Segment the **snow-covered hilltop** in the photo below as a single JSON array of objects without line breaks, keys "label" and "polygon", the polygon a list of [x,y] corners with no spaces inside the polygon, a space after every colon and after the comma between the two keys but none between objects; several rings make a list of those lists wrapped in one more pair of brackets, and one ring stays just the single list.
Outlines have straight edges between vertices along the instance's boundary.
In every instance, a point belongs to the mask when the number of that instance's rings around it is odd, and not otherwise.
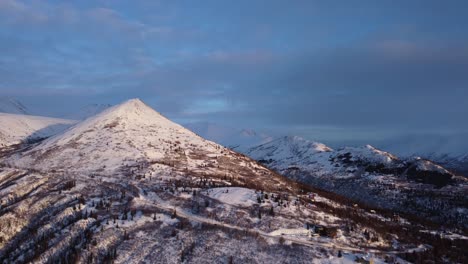
[{"label": "snow-covered hilltop", "polygon": [[[187,129],[169,120],[148,106],[138,99],[133,99],[110,108],[95,116],[79,123],[70,129],[62,133],[45,140],[38,145],[23,153],[11,157],[6,161],[11,165],[23,168],[33,168],[39,170],[50,170],[100,174],[117,173],[123,174],[133,167],[144,167],[148,174],[159,172],[166,174],[171,166],[171,172],[178,173],[189,172],[210,175],[236,176],[244,181],[251,181],[252,175],[263,174],[271,174],[248,158],[210,141],[204,139]],[[264,184],[270,183],[275,184],[277,176],[265,178]]]},{"label": "snow-covered hilltop", "polygon": [[287,136],[280,138],[276,139],[262,145],[251,148],[248,152],[250,156],[257,159],[261,158],[270,157],[274,159],[282,159],[289,160],[292,162],[300,162],[318,153],[327,152],[333,151],[332,149],[321,143],[313,142],[304,139],[300,137],[294,136]]},{"label": "snow-covered hilltop", "polygon": [[319,160],[324,165],[328,159],[330,154],[333,150],[322,143],[312,142],[296,136],[285,136],[264,144],[251,148],[245,152],[245,154],[263,163],[268,164],[269,167],[280,171],[296,166],[306,166],[317,163]]},{"label": "snow-covered hilltop", "polygon": [[14,114],[0,113],[0,147],[10,146],[16,144],[26,141],[33,141],[51,136],[61,132],[73,125],[76,121],[71,120],[25,115]]}]

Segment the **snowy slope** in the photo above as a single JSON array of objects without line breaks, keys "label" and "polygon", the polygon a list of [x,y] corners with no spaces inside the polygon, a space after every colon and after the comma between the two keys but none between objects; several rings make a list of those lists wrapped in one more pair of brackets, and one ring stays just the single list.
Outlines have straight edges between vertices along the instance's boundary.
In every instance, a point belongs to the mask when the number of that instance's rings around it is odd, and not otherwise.
[{"label": "snowy slope", "polygon": [[419,158],[401,159],[390,153],[378,149],[370,145],[366,145],[361,147],[345,147],[334,150],[321,143],[314,142],[298,137],[289,137],[291,136],[277,139],[267,143],[249,149],[245,154],[265,164],[271,168],[284,173],[288,170],[301,170],[320,175],[326,175],[337,178],[360,175],[365,170],[373,169],[377,167],[387,170],[403,170],[404,167],[413,166],[420,171],[432,171],[447,174],[451,174],[446,169],[427,160]]},{"label": "snowy slope", "polygon": [[[245,154],[268,165],[269,167],[283,172],[290,169],[301,169],[323,175],[329,175],[333,177],[341,177],[349,173],[348,167],[354,167],[354,163],[379,164],[384,164],[390,166],[394,166],[398,158],[391,154],[377,149],[369,145],[361,147],[347,147],[335,150],[321,143],[309,141],[297,136],[289,136],[274,140],[265,144],[251,148]],[[344,167],[336,165],[343,163],[342,161],[351,165]]]},{"label": "snowy slope", "polygon": [[63,164],[67,164],[67,171],[97,173],[101,174],[116,173],[128,175],[131,167],[145,168],[147,175],[162,173],[186,174],[186,173],[223,176],[235,175],[245,181],[254,180],[252,175],[262,175],[265,184],[277,182],[278,175],[266,176],[273,174],[248,158],[201,137],[164,117],[138,99],[133,99],[110,108],[99,114],[80,123],[63,133],[50,138],[26,152],[10,158],[9,162],[17,166],[42,170],[63,170]]},{"label": "snowy slope", "polygon": [[361,147],[346,147],[342,148],[337,151],[337,155],[344,155],[347,153],[351,153],[352,156],[351,161],[356,161],[363,160],[379,164],[383,164],[392,165],[399,158],[392,154],[378,149],[370,145],[366,145]]},{"label": "snowy slope", "polygon": [[247,151],[246,155],[267,164],[271,168],[278,170],[281,172],[290,168],[299,166],[304,167],[316,166],[318,169],[323,170],[327,167],[329,167],[329,161],[330,154],[333,150],[322,143],[312,142],[296,136],[286,136],[252,148]]},{"label": "snowy slope", "polygon": [[19,114],[25,115],[30,114],[28,110],[22,103],[15,99],[10,97],[0,97],[0,113],[4,113]]},{"label": "snowy slope", "polygon": [[215,142],[229,148],[234,149],[237,151],[243,152],[247,150],[251,147],[266,143],[274,139],[270,136],[265,134],[259,133],[253,130],[249,129],[242,129],[234,128],[213,123],[205,122],[198,122],[194,123],[185,124],[184,126],[202,137]]},{"label": "snowy slope", "polygon": [[[82,122],[64,133],[48,139],[28,153],[20,162],[34,162],[41,156],[46,155],[52,157],[38,165],[45,167],[57,167],[66,162],[77,169],[82,168],[91,158],[95,161],[92,165],[84,167],[91,170],[98,170],[97,166],[112,170],[122,166],[125,160],[154,159],[164,159],[167,151],[176,152],[176,148],[181,147],[188,149],[192,148],[190,144],[195,146],[202,145],[208,147],[210,151],[215,151],[216,147],[214,143],[210,144],[193,133],[170,121],[137,99],[133,99],[119,105],[112,107],[97,115]],[[179,146],[174,145],[176,141],[180,142]]]},{"label": "snowy slope", "polygon": [[332,151],[332,149],[321,143],[313,142],[304,139],[300,137],[294,136],[288,136],[279,138],[267,143],[257,147],[252,148],[248,153],[255,158],[266,158],[270,157],[276,159],[294,160],[297,162],[309,158],[317,153],[328,152]]},{"label": "snowy slope", "polygon": [[[449,221],[463,224],[463,219],[460,223],[459,211],[462,207],[459,199],[468,191],[468,180],[455,176],[449,171],[443,167],[423,158],[401,158],[369,145],[358,147],[346,147],[334,150],[322,144],[305,140],[298,137],[284,137],[250,149],[245,153],[268,167],[294,180],[346,196],[351,199],[368,203],[377,206],[410,212],[417,211],[421,214],[441,222]],[[468,218],[468,212],[462,218]],[[437,203],[437,210],[433,209]],[[436,202],[434,197],[439,197]]]},{"label": "snowy slope", "polygon": [[257,203],[257,199],[258,195],[255,191],[250,189],[237,187],[232,187],[230,188],[216,188],[210,189],[208,195],[210,197],[227,204],[233,205],[246,206],[251,206]]},{"label": "snowy slope", "polygon": [[51,136],[63,131],[75,123],[77,121],[27,115],[23,115],[0,113],[0,146],[8,146],[22,142],[26,140],[32,140]]}]

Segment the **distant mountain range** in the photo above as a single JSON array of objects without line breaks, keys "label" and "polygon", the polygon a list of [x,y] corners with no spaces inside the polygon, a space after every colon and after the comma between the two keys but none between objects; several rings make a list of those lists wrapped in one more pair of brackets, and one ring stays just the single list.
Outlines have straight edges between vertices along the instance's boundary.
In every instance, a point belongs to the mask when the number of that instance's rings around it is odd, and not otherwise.
[{"label": "distant mountain range", "polygon": [[[464,140],[468,138],[468,134],[461,134],[457,134],[444,136],[440,135],[412,136],[407,136],[381,142],[377,142],[379,148],[394,154],[405,159],[418,157],[432,161],[442,165],[456,174],[468,177],[468,141]],[[265,133],[259,133],[251,129],[239,129],[213,123],[200,122],[196,123],[186,124],[185,126],[200,135],[211,140],[245,154],[249,154],[251,149],[255,147],[274,140],[279,140],[283,137],[276,138]],[[297,141],[295,144],[305,143],[310,145],[310,141],[293,136],[285,136],[290,140],[296,137]]]},{"label": "distant mountain range", "polygon": [[[451,221],[457,223],[468,223],[468,214],[459,214],[465,210],[462,200],[457,200],[465,195],[468,190],[468,180],[463,177],[457,176],[443,167],[431,161],[417,157],[402,158],[368,145],[361,147],[346,147],[334,150],[320,143],[308,141],[299,137],[283,137],[250,149],[245,154],[257,160],[266,166],[292,179],[343,195],[349,198],[381,207],[409,212],[417,212],[421,215],[439,221]],[[437,205],[428,202],[434,197],[438,197]],[[444,212],[443,217],[439,212]]]},{"label": "distant mountain range", "polygon": [[[463,209],[465,200],[458,200],[468,192],[468,182],[466,178],[455,175],[452,168],[448,169],[429,159],[411,155],[399,157],[388,152],[380,150],[370,145],[359,147],[343,147],[335,150],[319,142],[314,142],[295,136],[286,136],[277,138],[253,147],[240,147],[236,144],[238,150],[268,167],[292,179],[343,195],[352,199],[381,207],[408,212],[418,212],[428,218],[441,222],[448,221],[454,223],[468,223],[468,212]],[[234,135],[223,139],[226,146],[235,145],[229,139],[239,142]],[[440,197],[437,205],[429,202],[434,197]],[[211,123],[211,131],[222,131]],[[444,211],[444,215],[439,214]],[[237,136],[242,135],[238,132]]]}]

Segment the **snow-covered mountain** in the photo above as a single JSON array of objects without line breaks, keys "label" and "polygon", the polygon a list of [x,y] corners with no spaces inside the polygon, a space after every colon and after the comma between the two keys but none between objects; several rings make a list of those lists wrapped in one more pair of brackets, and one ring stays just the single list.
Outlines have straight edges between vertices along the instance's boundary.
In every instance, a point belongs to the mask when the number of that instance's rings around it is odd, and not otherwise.
[{"label": "snow-covered mountain", "polygon": [[88,118],[96,115],[113,106],[110,104],[91,104],[82,108],[77,112],[66,116],[66,118],[67,118],[75,120],[84,120]]},{"label": "snow-covered mountain", "polygon": [[26,141],[32,141],[54,135],[63,131],[75,123],[77,121],[70,120],[27,115],[0,113],[0,147],[10,146],[16,144]]},{"label": "snow-covered mountain", "polygon": [[[68,163],[67,170],[76,171],[99,172],[115,172],[125,168],[130,165],[151,163],[150,170],[165,169],[161,164],[176,163],[181,168],[208,173],[214,164],[220,167],[218,158],[224,157],[231,162],[245,163],[246,170],[256,170],[257,166],[238,154],[203,138],[164,117],[138,99],[133,99],[119,105],[109,108],[103,112],[78,124],[65,132],[50,138],[28,151],[22,154],[19,159],[13,158],[15,164],[24,167],[40,169],[59,169]],[[230,169],[226,168],[224,173],[229,173]],[[215,174],[219,171],[216,166]]]},{"label": "snow-covered mountain", "polygon": [[[449,183],[454,175],[440,166],[428,160],[417,158],[413,158],[401,159],[390,153],[378,149],[370,145],[366,145],[361,147],[345,147],[335,150],[323,144],[306,140],[300,137],[293,137],[289,136],[274,140],[265,144],[251,148],[245,154],[257,160],[282,173],[286,173],[290,170],[303,170],[316,175],[338,178],[354,177],[361,174],[366,171],[371,172],[375,170],[387,171],[397,173],[407,172],[408,168],[413,167],[418,171],[429,171],[441,174],[441,178],[446,178],[445,184]],[[426,183],[430,183],[431,179],[425,179]]]},{"label": "snow-covered mountain", "polygon": [[9,97],[0,97],[0,113],[4,113],[17,114],[26,115],[30,114],[29,110],[19,101],[13,98]]},{"label": "snow-covered mountain", "polygon": [[207,139],[215,142],[226,147],[233,149],[237,151],[244,152],[250,148],[273,140],[273,137],[262,133],[258,133],[251,129],[239,129],[208,122],[197,122],[195,123],[190,123],[183,125],[187,128],[201,136]]},{"label": "snow-covered mountain", "polygon": [[323,164],[327,161],[331,151],[334,151],[324,144],[306,140],[300,137],[294,136],[285,136],[252,148],[246,151],[246,155],[267,164],[272,168],[280,171],[288,168],[292,166],[302,165],[306,166],[310,164],[316,164],[318,159],[323,159]]},{"label": "snow-covered mountain", "polygon": [[[282,174],[295,180],[347,196],[347,197],[381,207],[401,210],[409,212],[417,210],[428,217],[442,221],[449,219],[457,222],[460,216],[458,212],[465,212],[462,217],[465,224],[468,219],[468,212],[464,211],[461,203],[455,201],[464,195],[468,189],[468,182],[464,178],[455,176],[443,167],[428,160],[420,158],[400,158],[387,152],[379,150],[369,145],[358,147],[346,147],[334,150],[320,143],[308,141],[298,137],[284,137],[250,149],[246,154]],[[428,202],[435,197],[445,197],[437,200],[440,207],[434,215],[434,204]],[[414,197],[410,202],[407,197]],[[444,216],[440,216],[441,212],[444,212]],[[452,216],[448,216],[451,210]]]},{"label": "snow-covered mountain", "polygon": [[[412,259],[459,259],[464,256],[463,241],[468,238],[459,233],[442,233],[421,221],[368,208],[337,195],[294,182],[264,167],[250,158],[202,138],[185,128],[167,119],[138,99],[132,99],[79,123],[63,132],[38,143],[4,152],[0,156],[0,263],[241,263],[311,263],[345,263],[393,260],[404,263],[399,255]],[[335,152],[320,143],[305,144],[310,147],[302,152],[299,142],[296,148],[268,150],[271,156],[289,157],[294,154],[330,154]],[[451,257],[432,249],[440,242],[452,241]],[[288,141],[306,142],[297,138],[287,138],[282,146],[287,146]],[[363,149],[359,155],[368,155],[377,151]]]}]

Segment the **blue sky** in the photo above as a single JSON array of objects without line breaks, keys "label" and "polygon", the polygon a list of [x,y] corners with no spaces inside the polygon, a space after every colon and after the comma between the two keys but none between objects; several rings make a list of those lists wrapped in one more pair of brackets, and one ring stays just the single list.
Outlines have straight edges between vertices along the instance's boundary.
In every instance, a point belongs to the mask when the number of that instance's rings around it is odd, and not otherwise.
[{"label": "blue sky", "polygon": [[117,103],[129,98],[139,97],[165,115],[179,122],[206,121],[270,131],[277,134],[297,134],[307,138],[328,141],[354,141],[377,140],[414,133],[463,133],[468,131],[468,14],[468,1],[366,1],[301,1],[221,1],[131,1],[109,0],[82,1],[0,0],[0,94],[18,98],[44,115],[61,116],[92,103]]}]

